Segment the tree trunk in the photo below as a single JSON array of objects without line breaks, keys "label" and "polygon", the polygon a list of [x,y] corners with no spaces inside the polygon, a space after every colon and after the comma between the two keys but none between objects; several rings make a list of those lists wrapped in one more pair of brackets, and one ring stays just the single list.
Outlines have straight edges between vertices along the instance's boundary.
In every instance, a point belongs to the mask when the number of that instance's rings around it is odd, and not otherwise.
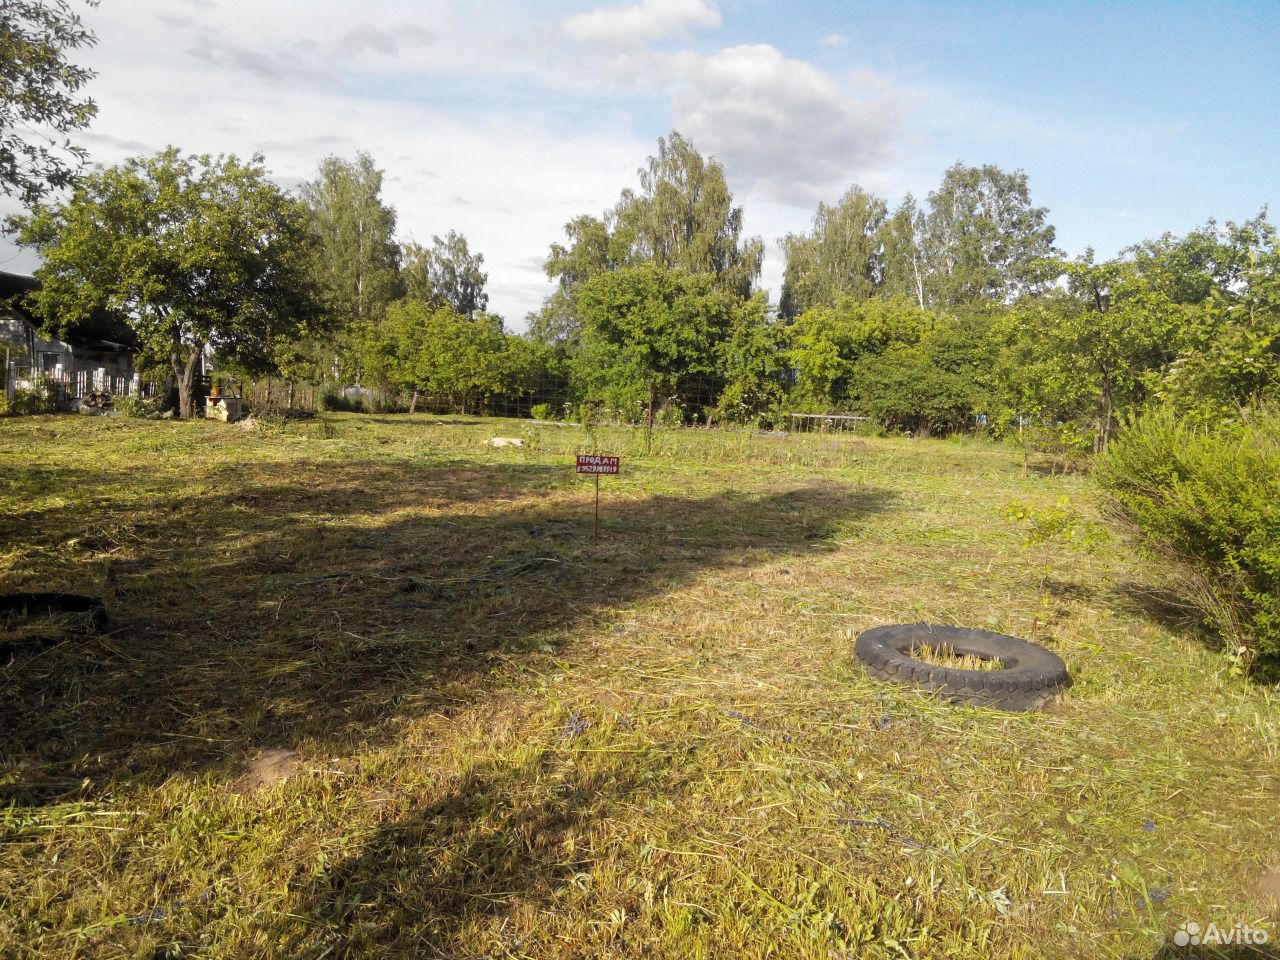
[{"label": "tree trunk", "polygon": [[419,390],[415,387],[412,393],[410,406],[408,412],[411,414],[415,413],[419,394]]},{"label": "tree trunk", "polygon": [[1098,435],[1095,441],[1095,454],[1100,454],[1105,452],[1109,443],[1110,433],[1114,415],[1113,385],[1110,373],[1105,373],[1102,382],[1101,411]]},{"label": "tree trunk", "polygon": [[647,418],[646,449],[646,453],[651,452],[652,435],[654,426],[655,410],[656,386],[653,380],[649,380],[647,387],[648,395]]},{"label": "tree trunk", "polygon": [[923,283],[920,272],[918,257],[914,253],[912,256],[912,264],[917,296],[918,304],[921,309],[925,308]]},{"label": "tree trunk", "polygon": [[194,418],[193,380],[195,370],[203,349],[202,344],[196,344],[183,361],[180,348],[171,349],[171,364],[177,383],[179,395],[179,417],[184,420]]}]

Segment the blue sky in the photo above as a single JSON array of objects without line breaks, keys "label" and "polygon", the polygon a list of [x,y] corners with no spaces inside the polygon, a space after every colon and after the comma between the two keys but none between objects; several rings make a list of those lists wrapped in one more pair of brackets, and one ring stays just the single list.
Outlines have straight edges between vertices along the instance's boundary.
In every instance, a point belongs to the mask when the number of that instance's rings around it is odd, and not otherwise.
[{"label": "blue sky", "polygon": [[[539,267],[566,220],[610,206],[663,134],[675,126],[723,163],[751,234],[764,236],[769,250],[763,282],[776,299],[782,265],[775,241],[786,232],[805,229],[819,200],[833,201],[853,182],[896,202],[908,191],[922,198],[955,160],[1027,171],[1034,201],[1048,207],[1062,247],[1074,255],[1093,245],[1102,256],[1164,231],[1185,232],[1210,218],[1243,219],[1280,200],[1280,3],[769,3],[762,0],[638,0],[634,3],[362,0],[106,0],[84,15],[101,39],[87,59],[100,73],[92,88],[102,112],[83,142],[103,164],[173,143],[191,151],[264,153],[275,176],[289,187],[312,175],[322,156],[367,150],[387,173],[384,195],[399,211],[401,234],[421,240],[458,228],[487,259],[492,306],[517,330],[551,289]],[[0,269],[30,269],[34,256],[0,243]]]}]

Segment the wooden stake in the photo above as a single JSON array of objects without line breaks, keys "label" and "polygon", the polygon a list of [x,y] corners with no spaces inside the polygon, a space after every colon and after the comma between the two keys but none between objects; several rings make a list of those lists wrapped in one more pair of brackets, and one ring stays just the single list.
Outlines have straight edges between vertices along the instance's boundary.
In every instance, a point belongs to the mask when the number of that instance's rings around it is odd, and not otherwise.
[{"label": "wooden stake", "polygon": [[593,539],[598,537],[599,515],[599,504],[600,478],[598,474],[595,477],[595,507],[593,529]]}]

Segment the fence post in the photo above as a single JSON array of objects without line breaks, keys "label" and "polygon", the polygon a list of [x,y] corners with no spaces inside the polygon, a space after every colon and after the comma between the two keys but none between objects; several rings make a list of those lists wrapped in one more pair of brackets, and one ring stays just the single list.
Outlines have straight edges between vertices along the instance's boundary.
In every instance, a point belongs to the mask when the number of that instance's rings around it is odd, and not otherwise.
[{"label": "fence post", "polygon": [[16,362],[12,360],[8,349],[6,349],[5,378],[5,396],[7,404],[12,404],[15,394],[16,366]]}]

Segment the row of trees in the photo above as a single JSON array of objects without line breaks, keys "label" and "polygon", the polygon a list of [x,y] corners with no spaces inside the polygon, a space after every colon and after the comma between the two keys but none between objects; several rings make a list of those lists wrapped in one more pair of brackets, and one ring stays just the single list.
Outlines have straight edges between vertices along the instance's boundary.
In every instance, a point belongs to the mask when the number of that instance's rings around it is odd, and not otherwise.
[{"label": "row of trees", "polygon": [[1044,208],[1033,205],[1025,174],[956,164],[921,204],[909,196],[896,207],[855,186],[833,205],[819,204],[810,231],[784,237],[785,283],[776,308],[757,290],[764,245],[746,236],[722,167],[673,132],[610,211],[573,219],[545,262],[556,289],[518,337],[488,312],[483,259],[453,230],[425,245],[397,240],[395,211],[382,199],[382,174],[368,155],[325,161],[294,196],[270,181],[262,158],[187,156],[173,149],[82,176],[68,199],[15,220],[22,241],[43,253],[37,307],[64,334],[108,308],[129,321],[143,350],[142,363],[166,367],[178,382],[181,412],[191,416],[193,372],[208,351],[223,369],[319,384],[378,387],[415,409],[421,396],[473,411],[498,398],[600,404],[627,418],[652,420],[663,405],[685,418],[765,424],[793,410],[863,413],[892,429],[927,432],[1051,425],[1104,446],[1122,414],[1158,398],[1210,420],[1275,393],[1280,371],[1280,265],[1275,229],[1264,216],[1141,243],[1107,262],[1061,256]]},{"label": "row of trees", "polygon": [[[166,367],[178,382],[182,415],[192,414],[192,374],[206,351],[237,372],[325,384],[372,385],[405,397],[411,409],[421,394],[471,408],[499,395],[528,401],[553,383],[564,400],[604,404],[626,416],[652,419],[659,405],[702,394],[689,415],[743,422],[775,421],[785,409],[862,412],[891,428],[925,431],[1055,425],[1105,445],[1123,413],[1161,400],[1203,421],[1231,416],[1238,407],[1275,396],[1280,372],[1280,252],[1267,215],[1140,243],[1107,262],[1062,256],[1044,208],[1033,204],[1026,174],[956,163],[921,203],[909,196],[895,206],[855,185],[833,204],[819,204],[809,231],[784,237],[785,281],[775,308],[758,291],[763,242],[746,236],[722,167],[677,133],[667,136],[611,210],[573,219],[545,262],[556,289],[516,338],[487,309],[483,260],[452,230],[425,245],[397,240],[395,211],[382,200],[382,174],[368,155],[327,159],[295,196],[270,181],[262,158],[187,156],[173,149],[77,177],[85,153],[70,140],[96,113],[83,89],[93,75],[68,57],[94,42],[67,0],[12,0],[0,14],[0,188],[33,210],[9,224],[44,257],[37,306],[63,334],[109,310],[129,322],[143,350],[142,363]],[[70,186],[64,202],[40,205]]]},{"label": "row of trees", "polygon": [[[390,349],[385,341],[406,332],[404,317],[449,316],[463,324],[463,338],[504,337],[500,321],[485,314],[483,256],[470,254],[465,238],[451,231],[428,246],[395,242],[395,211],[381,201],[381,173],[366,154],[349,161],[329,157],[295,197],[270,180],[262,158],[189,156],[172,149],[80,176],[69,199],[10,220],[21,242],[41,251],[40,288],[30,299],[53,333],[71,335],[106,309],[125,320],[141,348],[140,367],[166,367],[177,383],[181,416],[193,415],[193,378],[202,356],[211,353],[220,367],[247,376],[277,375],[313,383],[361,383],[366,363],[373,362],[376,382],[397,387],[437,386],[439,375],[416,383],[409,371],[426,369],[422,364],[386,363],[387,355],[402,356],[407,346]],[[407,299],[423,309],[388,317],[389,305]],[[486,391],[507,385],[485,375]]]},{"label": "row of trees", "polygon": [[1205,420],[1231,416],[1240,407],[1275,395],[1280,384],[1280,253],[1266,211],[1245,223],[1210,224],[1183,237],[1166,236],[1134,246],[1111,260],[1068,259],[1056,248],[1046,209],[1033,205],[1026,174],[955,164],[921,205],[909,196],[896,207],[854,185],[834,206],[819,204],[810,232],[786,236],[780,244],[786,258],[782,295],[775,311],[753,290],[761,265],[761,243],[741,236],[742,210],[734,206],[720,165],[703,159],[688,141],[673,133],[641,172],[641,192],[627,191],[604,217],[580,217],[566,225],[567,244],[553,244],[546,268],[559,287],[530,322],[530,335],[544,345],[580,396],[653,418],[655,397],[683,397],[692,380],[715,385],[704,415],[738,422],[777,422],[785,409],[863,413],[888,428],[924,432],[1049,426],[1068,440],[1105,446],[1121,416],[1152,401],[1168,402]]}]

